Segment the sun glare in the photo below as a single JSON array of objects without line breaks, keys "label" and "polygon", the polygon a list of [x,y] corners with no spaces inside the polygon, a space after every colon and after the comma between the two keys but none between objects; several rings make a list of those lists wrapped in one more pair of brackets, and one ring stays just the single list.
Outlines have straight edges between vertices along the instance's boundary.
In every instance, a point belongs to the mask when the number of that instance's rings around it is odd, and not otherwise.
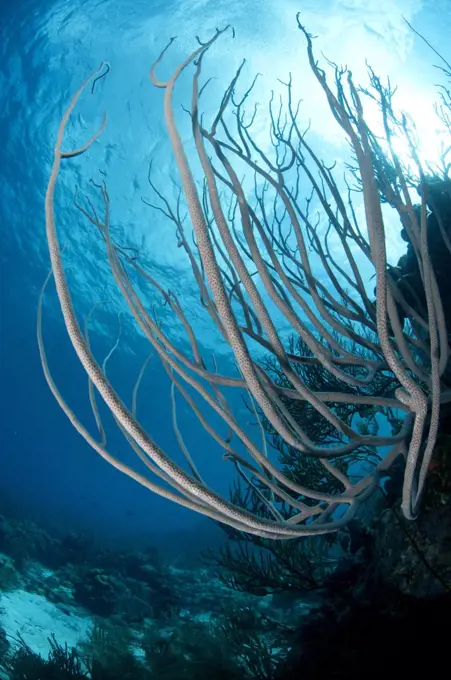
[{"label": "sun glare", "polygon": [[[405,86],[398,89],[393,102],[395,113],[400,121],[403,113],[407,116],[410,139],[413,145],[424,170],[433,169],[439,165],[446,146],[447,131],[436,112],[434,106],[439,98],[438,94],[430,91],[407,90]],[[415,175],[419,172],[413,159],[408,137],[401,130],[393,136],[392,142],[393,148],[402,164]],[[369,106],[365,113],[366,120],[371,130],[384,137],[380,111],[375,106]]]}]

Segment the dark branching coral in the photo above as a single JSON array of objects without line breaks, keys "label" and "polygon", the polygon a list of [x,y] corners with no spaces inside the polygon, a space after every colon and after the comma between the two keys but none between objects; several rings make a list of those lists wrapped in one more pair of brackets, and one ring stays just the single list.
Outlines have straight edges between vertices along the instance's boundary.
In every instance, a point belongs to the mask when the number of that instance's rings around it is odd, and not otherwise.
[{"label": "dark branching coral", "polygon": [[219,552],[209,551],[203,554],[203,558],[208,564],[218,566],[220,579],[227,587],[254,595],[264,595],[274,593],[291,593],[297,596],[310,591],[322,588],[336,561],[329,556],[328,543],[325,539],[319,538],[280,543],[243,534],[233,537]]},{"label": "dark branching coral", "polygon": [[[9,643],[6,634],[5,630],[1,627],[0,628],[0,668],[4,659],[7,654],[9,647]],[[0,612],[1,614],[1,610],[0,608]]]},{"label": "dark branching coral", "polygon": [[174,680],[179,679],[200,680],[211,677],[220,680],[251,680],[252,676],[247,675],[237,659],[236,649],[229,643],[218,623],[189,621],[189,625],[182,625],[179,618],[169,622],[164,632],[149,628],[140,644],[145,652],[146,659],[153,677],[163,680]]},{"label": "dark branching coral", "polygon": [[293,631],[286,623],[261,613],[257,614],[253,607],[229,607],[218,622],[220,628],[244,672],[251,678],[258,680],[274,680],[277,669],[284,663],[288,647]]},{"label": "dark branching coral", "polygon": [[57,642],[54,636],[49,638],[50,648],[49,659],[44,659],[39,655],[34,653],[21,637],[17,639],[18,644],[13,650],[8,652],[2,660],[1,665],[8,674],[10,680],[83,680],[88,677],[86,669],[80,656],[74,648],[70,649],[66,645],[62,646]]},{"label": "dark branching coral", "polygon": [[85,666],[92,680],[152,680],[149,671],[133,653],[134,640],[129,629],[122,626],[114,626],[106,622],[98,622],[93,628],[85,641],[79,644],[80,652]]},{"label": "dark branching coral", "polygon": [[[1,661],[1,666],[8,674],[9,680],[83,680],[87,679],[94,680],[152,680],[152,675],[138,660],[131,652],[124,637],[111,629],[106,632],[100,632],[104,629],[95,628],[93,633],[80,650],[59,644],[54,636],[49,638],[50,648],[49,656],[46,660],[38,654],[34,653],[20,636],[17,640],[17,644],[13,650],[8,652]],[[96,645],[95,650],[92,645],[94,640]],[[115,646],[113,650],[113,641]]]},{"label": "dark branching coral", "polygon": [[[205,563],[219,568],[218,574],[221,580],[227,587],[254,595],[263,595],[275,593],[290,593],[295,597],[324,588],[337,569],[349,568],[359,566],[367,562],[371,543],[371,538],[368,531],[358,519],[351,522],[337,534],[313,537],[283,542],[279,542],[237,531],[230,527],[220,525],[229,539],[220,550],[208,550],[201,555]],[[253,514],[264,517],[270,516],[268,507],[264,500],[264,490],[259,488],[258,481],[252,481],[248,484],[236,484],[231,491],[231,499],[233,503],[239,502],[243,507],[248,507]],[[290,517],[290,508],[281,503],[280,511],[281,517]],[[294,465],[290,472],[296,480],[297,469]]]},{"label": "dark branching coral", "polygon": [[[360,396],[371,394],[380,397],[392,397],[397,385],[390,375],[377,374],[370,385],[356,387],[350,386],[333,375],[320,364],[315,362],[313,353],[301,338],[291,335],[288,341],[288,353],[294,360],[294,370],[305,386],[314,392],[350,393]],[[284,440],[260,410],[259,418],[273,448],[279,452],[279,460],[288,478],[299,483],[306,482],[311,489],[339,494],[343,489],[342,483],[324,467],[317,457],[300,456],[298,451]],[[281,394],[281,401],[295,421],[312,440],[323,446],[334,446],[346,440],[308,401],[292,400]],[[400,424],[392,409],[376,407],[369,404],[357,404],[342,402],[331,402],[330,406],[339,418],[350,427],[358,421],[356,426],[362,434],[377,434],[379,429],[377,414],[387,419],[395,433],[399,430]],[[367,466],[374,466],[381,460],[375,447],[361,446],[350,454],[333,460],[335,466],[343,473],[348,473],[350,467],[359,462],[365,462]],[[279,388],[292,389],[294,388],[273,356],[268,354],[260,362],[265,371]],[[349,367],[349,373],[356,377],[363,373],[361,368]],[[345,346],[348,351],[358,351],[356,345],[348,341]],[[337,357],[337,353],[331,348],[331,353]],[[309,499],[305,498],[305,502],[309,504]],[[297,363],[296,358],[303,358]]]}]

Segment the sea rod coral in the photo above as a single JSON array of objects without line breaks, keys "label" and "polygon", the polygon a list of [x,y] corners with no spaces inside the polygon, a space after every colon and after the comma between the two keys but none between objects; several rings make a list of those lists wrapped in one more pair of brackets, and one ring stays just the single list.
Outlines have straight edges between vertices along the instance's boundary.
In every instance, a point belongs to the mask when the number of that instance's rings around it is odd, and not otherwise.
[{"label": "sea rod coral", "polygon": [[[139,375],[129,410],[91,350],[87,329],[78,322],[65,272],[56,221],[54,192],[65,159],[83,155],[100,136],[107,121],[80,149],[62,150],[66,125],[85,88],[108,74],[109,64],[102,64],[78,88],[60,122],[45,202],[46,230],[52,268],[38,302],[38,340],[45,376],[54,395],[76,429],[103,458],[153,492],[236,529],[266,538],[285,539],[328,533],[346,525],[379,485],[380,479],[400,455],[405,459],[402,509],[406,519],[416,517],[439,429],[440,409],[451,397],[449,377],[449,339],[439,285],[429,253],[427,225],[431,181],[418,157],[407,117],[397,118],[392,107],[392,91],[370,70],[372,91],[357,88],[350,72],[336,67],[333,88],[314,57],[313,40],[298,18],[298,27],[306,41],[309,64],[335,120],[351,145],[355,166],[350,169],[363,201],[364,223],[357,220],[350,187],[343,193],[331,168],[318,157],[299,124],[299,106],[293,102],[292,78],[282,84],[287,94],[283,101],[269,100],[268,130],[271,152],[258,144],[252,130],[258,112],[250,103],[253,85],[240,98],[237,93],[244,62],[227,88],[209,126],[199,108],[208,82],[201,86],[202,67],[210,49],[231,27],[219,30],[206,42],[201,42],[164,82],[158,75],[172,39],[150,69],[150,83],[163,91],[165,123],[181,186],[176,208],[157,188],[149,171],[149,183],[159,202],[157,209],[174,225],[179,245],[187,254],[199,292],[202,307],[234,355],[234,375],[209,368],[198,337],[178,297],[153,278],[141,255],[119,244],[112,232],[112,217],[107,182],[92,183],[101,209],[75,196],[75,206],[101,239],[112,275],[132,317],[165,367],[172,386],[173,426],[190,471],[186,471],[163,451],[137,418],[136,401],[145,363]],[[98,439],[83,425],[61,395],[51,375],[42,336],[43,293],[52,274],[67,333],[90,382],[89,396],[99,432]],[[263,506],[266,513],[254,513],[243,503],[227,500],[206,485],[178,428],[174,395],[181,396]],[[419,268],[422,298],[416,305],[387,262],[383,203],[395,209]],[[316,460],[334,489],[294,479],[269,455],[261,419],[302,459]],[[147,476],[124,464],[109,452],[95,391],[100,394],[129,445],[147,468]],[[192,68],[191,127],[196,159],[190,159],[176,119],[172,96],[181,75]],[[190,351],[183,351],[164,329],[142,292],[146,287],[156,293],[186,333]],[[333,440],[314,441],[307,425],[295,418],[287,403],[307,403],[334,434]],[[393,426],[390,434],[357,427],[354,419],[342,419],[339,405],[352,405],[356,412],[371,409]],[[257,444],[235,415],[225,393],[240,390],[259,427],[261,443]],[[395,128],[407,140],[416,169],[421,205],[415,207],[412,197],[413,178],[396,155],[392,141]],[[367,97],[378,101],[385,130],[385,147],[367,125],[364,110]],[[276,309],[306,350],[304,354],[289,351],[269,309]],[[316,391],[307,377],[309,368],[325,371],[342,389]],[[284,382],[276,381],[252,351],[257,345],[270,356]],[[359,257],[375,276],[375,301],[364,280]],[[207,419],[207,408],[227,426],[225,438]],[[185,202],[194,238],[187,238],[180,202]],[[442,119],[449,132],[447,90],[443,92]],[[348,462],[367,453],[372,465],[351,466]],[[332,237],[341,245],[342,257],[338,262],[329,245]],[[254,176],[252,192],[239,176],[243,171]],[[450,247],[446,229],[438,213],[446,249]],[[194,164],[203,171],[200,183],[194,174]],[[315,274],[313,260],[320,263],[321,275]],[[447,165],[440,181],[449,182]],[[310,191],[305,199],[302,189],[307,181]],[[315,203],[322,218],[311,215]]]}]

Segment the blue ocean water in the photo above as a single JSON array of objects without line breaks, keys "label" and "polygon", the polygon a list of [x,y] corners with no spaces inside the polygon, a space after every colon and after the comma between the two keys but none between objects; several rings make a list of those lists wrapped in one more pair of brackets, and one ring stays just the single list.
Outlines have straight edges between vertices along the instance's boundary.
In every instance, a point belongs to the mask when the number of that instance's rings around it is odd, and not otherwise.
[{"label": "blue ocean water", "polygon": [[[58,119],[77,81],[104,58],[113,62],[119,79],[126,83],[130,64],[124,65],[124,53],[139,49],[153,57],[162,44],[158,31],[145,29],[155,20],[160,27],[172,9],[165,3],[123,5],[80,4],[78,9],[71,3],[28,3],[2,5],[2,129],[8,140],[1,154],[5,180],[2,192],[2,226],[2,378],[11,388],[11,395],[2,402],[2,499],[19,512],[63,529],[95,531],[111,540],[129,541],[131,537],[148,539],[153,534],[195,527],[200,519],[153,496],[108,467],[83,443],[62,414],[44,383],[37,352],[35,323],[37,296],[49,264],[44,237],[43,202]],[[55,379],[82,421],[91,422],[86,379],[79,369],[63,329],[54,294],[50,293],[45,312],[45,341]],[[144,385],[148,423],[160,445],[169,450],[177,448],[171,424],[168,378],[155,357],[148,368]],[[144,161],[133,188],[133,177],[126,197],[117,196],[122,205],[132,194],[141,213],[140,188],[146,181],[149,152],[163,142],[161,124],[154,130],[148,130],[148,139],[139,138],[130,115],[124,137],[116,144],[112,128],[105,148],[115,149],[121,181],[127,161],[127,146]],[[120,383],[124,394],[131,393],[139,370],[140,340],[125,326],[120,342],[135,367],[110,365],[112,377]],[[98,335],[91,340],[105,357],[114,342],[118,320],[115,315],[99,311],[97,325]],[[77,253],[72,265],[83,272],[77,283],[81,299],[98,273],[99,261],[94,253],[82,262]],[[151,94],[147,60],[132,87],[139,88],[137,108],[156,105],[145,94],[143,85]],[[204,458],[213,456],[211,444],[199,428],[185,434],[188,444],[198,449]],[[177,285],[178,269],[165,254],[155,259],[165,277],[165,285]],[[109,116],[114,120],[116,106],[125,117],[132,106],[132,92],[121,105],[115,103],[115,86],[109,91],[112,99]],[[113,25],[123,39],[120,47],[110,38]],[[159,235],[151,234],[153,248],[162,241]],[[18,211],[6,208],[16,198],[19,202]],[[152,221],[148,210],[144,220]],[[21,408],[11,405],[19,399]],[[93,53],[86,53],[88,43]],[[138,215],[131,219],[136,225]]]},{"label": "blue ocean water", "polygon": [[[66,136],[68,145],[80,143],[98,124],[104,108],[108,113],[107,129],[88,159],[70,161],[62,179],[64,193],[58,205],[58,219],[69,262],[69,274],[80,313],[86,315],[93,303],[116,294],[102,276],[106,267],[98,242],[93,244],[87,226],[75,222],[70,206],[75,185],[100,168],[109,172],[109,185],[117,230],[130,245],[143,249],[165,286],[181,293],[189,308],[199,305],[188,265],[176,248],[173,231],[140,202],[149,190],[146,181],[149,157],[156,158],[156,180],[165,188],[175,172],[163,124],[160,93],[152,88],[148,76],[149,66],[171,35],[179,35],[168,60],[171,67],[193,45],[195,34],[207,35],[213,26],[233,22],[237,36],[234,43],[223,41],[212,56],[211,76],[228,78],[243,55],[249,58],[251,72],[265,69],[265,88],[274,87],[274,77],[292,70],[306,77],[305,57],[294,23],[295,2],[162,2],[25,0],[21,3],[2,0],[0,11],[0,127],[3,141],[0,148],[1,272],[1,367],[0,493],[2,502],[29,516],[65,528],[95,531],[112,539],[128,540],[158,532],[194,529],[202,519],[152,495],[109,467],[80,439],[54,401],[43,379],[36,342],[36,299],[49,265],[44,229],[44,193],[49,174],[57,127],[63,108],[82,79],[102,61],[109,61],[112,70],[95,99],[87,99]],[[324,41],[329,56],[337,60],[357,60],[352,69],[363,74],[365,58],[380,60],[374,65],[401,81],[407,105],[414,103],[421,114],[420,98],[431,78],[431,61],[423,44],[414,41],[402,20],[403,15],[432,38],[437,49],[445,48],[451,19],[447,2],[398,1],[385,3],[335,2],[302,2],[304,17]],[[55,381],[81,419],[92,424],[85,377],[68,342],[52,286],[45,302],[44,336]],[[171,422],[168,379],[157,359],[152,359],[144,381],[146,424],[161,446],[170,451],[177,450]],[[225,493],[231,477],[218,449],[184,409],[180,424],[205,473]],[[123,396],[131,393],[145,348],[143,339],[125,323],[120,343],[121,360],[111,360],[110,371]],[[119,320],[108,304],[97,313],[92,340],[99,356],[105,356],[113,345]],[[217,350],[226,364],[231,359],[206,327],[200,329],[205,348]],[[341,149],[327,122],[322,135],[313,118],[313,128],[328,150]]]},{"label": "blue ocean water", "polygon": [[[146,0],[0,0],[0,515],[34,522],[51,533],[94,536],[96,545],[133,550],[152,545],[184,564],[206,547],[224,540],[214,522],[150,493],[101,459],[76,432],[48,389],[39,358],[36,326],[38,297],[50,265],[46,236],[44,202],[59,122],[75,90],[100,63],[108,63],[109,71],[91,93],[88,87],[69,122],[64,139],[63,149],[79,148],[99,128],[104,110],[108,116],[104,132],[85,154],[63,161],[55,199],[56,222],[73,301],[81,324],[89,317],[89,339],[99,363],[108,358],[107,375],[129,407],[142,364],[150,356],[138,393],[138,417],[157,444],[187,470],[175,432],[168,374],[129,314],[110,272],[103,242],[95,226],[75,208],[75,195],[87,209],[99,203],[96,185],[106,180],[111,203],[111,227],[116,243],[138,255],[161,286],[177,295],[196,333],[204,359],[226,375],[234,373],[236,364],[229,348],[205,315],[189,262],[170,221],[148,205],[156,200],[147,176],[152,162],[151,181],[173,201],[177,198],[177,168],[169,145],[163,112],[163,93],[150,83],[149,68],[172,36],[177,36],[158,71],[164,79],[196,46],[196,36],[207,40],[218,26],[234,25],[214,46],[205,62],[203,77],[210,80],[203,110],[211,116],[244,57],[247,83],[259,72],[255,96],[264,111],[273,89],[278,95],[291,72],[295,94],[302,98],[301,120],[310,123],[312,141],[319,154],[344,169],[350,153],[311,74],[295,18],[298,9],[308,30],[317,36],[316,52],[351,68],[356,82],[366,83],[368,63],[398,86],[398,105],[416,117],[419,155],[431,164],[439,160],[441,139],[432,109],[441,75],[434,54],[408,27],[406,19],[449,59],[451,0]],[[88,382],[68,338],[52,280],[45,292],[43,334],[50,368],[58,388],[81,422],[95,434],[95,421],[89,401]],[[227,498],[236,471],[187,405],[176,396],[178,425],[185,443],[206,483]],[[181,328],[156,294],[147,300],[169,338],[185,352],[190,348]],[[182,138],[195,167],[189,120],[181,108],[189,103],[191,80],[184,75],[174,97]],[[106,411],[101,405],[110,450],[122,461],[143,470]],[[260,433],[239,394],[225,388],[230,407],[250,436],[258,440]],[[388,259],[395,264],[406,248],[396,224],[386,212]],[[255,133],[263,149],[268,143],[268,115],[259,117]],[[28,603],[48,616],[46,632],[51,633],[52,610],[44,598]],[[211,424],[226,438],[228,429],[208,412]],[[362,263],[362,276],[370,289],[372,273]],[[14,621],[16,603],[11,594],[8,613]],[[193,580],[191,595],[201,591],[202,582]],[[87,621],[79,621],[77,631],[82,632]]]}]

